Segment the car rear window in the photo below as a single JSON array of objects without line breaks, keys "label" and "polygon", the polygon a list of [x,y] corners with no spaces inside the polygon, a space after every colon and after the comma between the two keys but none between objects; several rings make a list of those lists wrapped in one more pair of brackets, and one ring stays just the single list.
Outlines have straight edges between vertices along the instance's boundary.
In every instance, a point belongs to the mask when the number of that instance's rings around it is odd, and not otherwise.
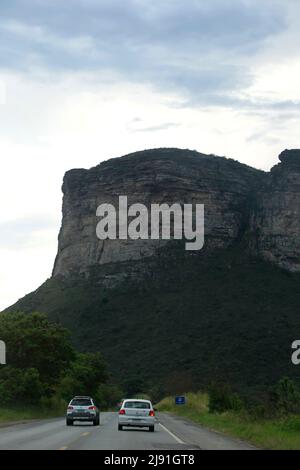
[{"label": "car rear window", "polygon": [[125,408],[133,408],[146,409],[150,409],[150,403],[146,402],[138,401],[126,401],[124,405]]},{"label": "car rear window", "polygon": [[71,405],[76,406],[90,406],[92,403],[90,399],[73,399],[71,403]]}]

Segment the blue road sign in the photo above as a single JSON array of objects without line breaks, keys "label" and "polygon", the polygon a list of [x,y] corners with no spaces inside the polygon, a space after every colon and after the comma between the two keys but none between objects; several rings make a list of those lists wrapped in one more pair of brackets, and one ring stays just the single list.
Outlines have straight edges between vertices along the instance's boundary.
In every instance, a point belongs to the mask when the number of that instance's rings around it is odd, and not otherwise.
[{"label": "blue road sign", "polygon": [[183,405],[186,403],[186,399],[185,396],[176,396],[175,399],[175,404],[178,405]]}]

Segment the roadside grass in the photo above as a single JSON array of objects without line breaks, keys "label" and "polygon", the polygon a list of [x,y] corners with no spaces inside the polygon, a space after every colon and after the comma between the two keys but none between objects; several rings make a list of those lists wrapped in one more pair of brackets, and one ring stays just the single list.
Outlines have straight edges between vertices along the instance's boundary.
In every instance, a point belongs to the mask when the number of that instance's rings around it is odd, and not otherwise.
[{"label": "roadside grass", "polygon": [[187,405],[174,405],[174,397],[167,397],[160,402],[156,406],[159,411],[168,412],[187,418],[212,430],[219,431],[229,436],[245,440],[260,448],[279,450],[300,450],[300,416],[292,415],[286,417],[274,419],[261,419],[253,417],[244,410],[240,411],[228,411],[221,413],[209,413],[208,406],[208,394],[198,392],[185,394],[187,398]]},{"label": "roadside grass", "polygon": [[0,408],[0,424],[3,424],[11,422],[27,420],[36,419],[43,419],[61,416],[60,412],[56,412],[53,410],[43,410],[33,407],[28,408]]},{"label": "roadside grass", "polygon": [[52,418],[64,416],[66,409],[66,403],[62,400],[58,399],[53,400],[43,399],[40,405],[32,406],[23,406],[19,405],[13,406],[0,406],[0,425],[12,422],[27,420]]}]

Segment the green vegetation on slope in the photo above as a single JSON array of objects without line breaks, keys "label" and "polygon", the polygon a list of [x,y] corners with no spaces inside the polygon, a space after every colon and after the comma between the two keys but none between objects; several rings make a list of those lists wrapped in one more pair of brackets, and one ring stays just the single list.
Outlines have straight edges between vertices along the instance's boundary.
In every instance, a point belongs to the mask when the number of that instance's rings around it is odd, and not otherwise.
[{"label": "green vegetation on slope", "polygon": [[71,331],[73,344],[82,351],[101,351],[113,374],[122,382],[126,379],[137,385],[135,392],[153,390],[157,397],[172,393],[173,382],[188,382],[190,390],[206,387],[214,380],[224,380],[232,385],[241,394],[263,394],[267,388],[286,375],[298,380],[299,371],[291,362],[291,342],[300,336],[300,317],[298,313],[300,301],[300,275],[284,271],[260,260],[248,256],[242,248],[215,251],[213,255],[185,256],[179,253],[172,258],[159,257],[155,267],[150,260],[143,263],[147,272],[146,281],[130,283],[114,289],[103,289],[96,272],[89,280],[74,279],[64,280],[56,278],[48,280],[36,291],[20,300],[10,311],[21,310],[27,312],[37,310],[47,313],[50,319],[63,325]]},{"label": "green vegetation on slope", "polygon": [[163,399],[156,407],[161,411],[173,413],[203,425],[211,429],[220,431],[230,436],[246,440],[258,447],[269,449],[284,449],[289,450],[296,449],[300,449],[300,415],[288,415],[269,419],[256,417],[252,415],[244,409],[237,411],[229,410],[218,413],[211,413],[209,410],[209,398],[207,393],[187,393],[187,405],[179,406],[174,404],[174,397],[170,397]]},{"label": "green vegetation on slope", "polygon": [[0,315],[0,326],[1,338],[5,341],[7,348],[7,365],[1,366],[0,371],[0,421],[8,421],[12,419],[28,419],[34,417],[43,417],[56,416],[65,412],[67,403],[75,395],[92,395],[101,405],[102,409],[115,404],[123,394],[116,386],[109,383],[109,377],[107,366],[99,352],[89,353],[78,353],[72,346],[69,339],[69,332],[62,326],[49,321],[45,314],[35,313],[19,313],[4,313]]}]

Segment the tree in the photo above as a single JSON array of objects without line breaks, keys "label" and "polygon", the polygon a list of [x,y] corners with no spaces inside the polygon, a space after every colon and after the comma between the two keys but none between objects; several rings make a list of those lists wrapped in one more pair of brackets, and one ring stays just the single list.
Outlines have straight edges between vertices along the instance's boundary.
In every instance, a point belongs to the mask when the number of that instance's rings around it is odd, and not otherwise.
[{"label": "tree", "polygon": [[126,396],[128,397],[132,397],[138,394],[143,392],[145,387],[145,384],[141,377],[137,375],[133,374],[134,375],[131,375],[122,383],[122,387]]},{"label": "tree", "polygon": [[215,383],[210,386],[209,393],[209,413],[221,413],[225,411],[232,410],[239,410],[243,407],[243,403],[237,394],[232,392],[230,386],[227,384],[219,383]]},{"label": "tree", "polygon": [[100,385],[106,383],[107,379],[108,379],[107,366],[100,353],[80,353],[70,365],[68,372],[62,379],[59,388],[59,392],[64,399],[68,400],[75,395],[87,395],[96,396],[98,389]]},{"label": "tree", "polygon": [[45,315],[38,313],[26,314],[20,312],[16,313],[5,313],[0,315],[0,326],[1,338],[5,341],[7,348],[7,366],[0,369],[0,403],[38,403],[42,398],[45,400],[53,398],[55,393],[57,398],[61,397],[68,400],[75,395],[89,395],[96,396],[99,386],[107,381],[108,376],[107,367],[100,353],[76,353],[71,345],[68,330],[57,324],[50,322]]},{"label": "tree", "polygon": [[14,313],[9,313],[0,314],[0,325],[1,339],[6,343],[7,351],[7,363],[10,367],[23,370],[34,369],[38,372],[41,383],[50,388],[57,383],[64,371],[66,371],[75,354],[69,340],[69,334],[68,330],[57,324],[51,323],[44,314],[38,313],[23,314],[22,312]]},{"label": "tree", "polygon": [[23,370],[7,366],[1,370],[0,379],[0,404],[3,405],[14,403],[31,404],[38,402],[45,391],[42,383],[41,382],[39,373],[35,368],[30,368]]},{"label": "tree", "polygon": [[105,409],[116,408],[117,405],[120,401],[124,395],[122,391],[117,385],[113,384],[101,384],[98,388],[97,392],[95,396],[95,397],[99,405],[102,410]]}]

